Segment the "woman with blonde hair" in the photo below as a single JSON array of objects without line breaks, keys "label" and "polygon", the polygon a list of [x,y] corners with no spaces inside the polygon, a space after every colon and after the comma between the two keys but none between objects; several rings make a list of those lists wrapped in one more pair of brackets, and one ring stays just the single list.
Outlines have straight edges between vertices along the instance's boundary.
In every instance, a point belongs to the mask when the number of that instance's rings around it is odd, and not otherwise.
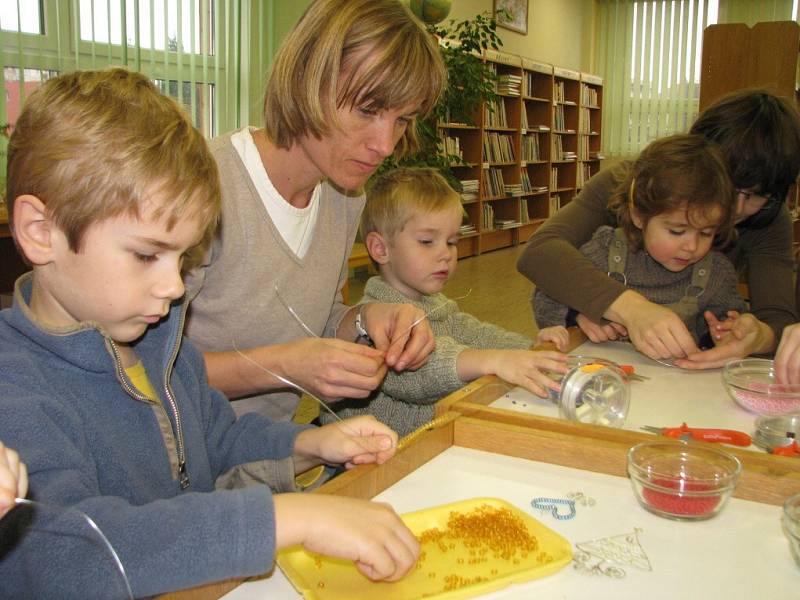
[{"label": "woman with blonde hair", "polygon": [[[193,273],[188,286],[194,297],[187,327],[188,336],[204,351],[211,384],[235,399],[236,412],[256,410],[278,420],[291,418],[298,404],[298,395],[288,391],[274,373],[326,399],[367,396],[381,381],[388,367],[397,371],[420,367],[433,347],[433,337],[426,321],[411,327],[423,314],[409,305],[368,304],[357,308],[344,305],[340,291],[349,272],[347,263],[364,203],[363,185],[380,164],[396,150],[401,155],[417,148],[415,124],[433,108],[445,84],[445,72],[436,41],[398,0],[314,0],[286,39],[275,59],[265,93],[263,128],[245,128],[212,141],[211,146],[221,174],[223,210],[221,230],[205,263]],[[368,338],[375,346],[353,343]]]}]

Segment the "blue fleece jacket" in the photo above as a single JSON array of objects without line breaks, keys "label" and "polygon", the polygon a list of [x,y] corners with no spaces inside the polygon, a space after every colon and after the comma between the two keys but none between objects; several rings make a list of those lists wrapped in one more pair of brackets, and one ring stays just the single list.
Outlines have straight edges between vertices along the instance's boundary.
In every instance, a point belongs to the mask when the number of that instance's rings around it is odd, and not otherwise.
[{"label": "blue fleece jacket", "polygon": [[[0,441],[19,451],[30,472],[29,497],[48,504],[75,507],[90,516],[113,544],[137,597],[194,586],[211,581],[264,573],[272,567],[275,551],[275,521],[271,490],[265,485],[215,491],[215,479],[236,465],[266,459],[280,460],[289,458],[301,427],[288,423],[274,423],[254,413],[236,420],[227,398],[207,384],[202,356],[181,334],[186,307],[176,302],[166,319],[151,327],[134,346],[161,401],[157,404],[137,396],[116,358],[113,343],[94,323],[82,323],[67,329],[53,330],[36,323],[28,307],[32,280],[26,275],[17,282],[13,308],[0,312]],[[20,506],[0,522],[0,597],[119,597],[120,579],[112,561],[94,546],[75,535],[47,535],[87,526],[73,515],[52,521],[49,511],[27,512]]]}]

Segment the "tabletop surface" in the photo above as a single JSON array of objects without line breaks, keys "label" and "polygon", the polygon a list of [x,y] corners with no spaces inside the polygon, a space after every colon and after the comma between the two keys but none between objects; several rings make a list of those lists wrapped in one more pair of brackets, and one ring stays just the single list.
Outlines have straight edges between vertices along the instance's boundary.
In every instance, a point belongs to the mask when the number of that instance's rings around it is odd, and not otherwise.
[{"label": "tabletop surface", "polygon": [[[732,498],[719,515],[705,522],[677,522],[651,515],[636,503],[628,479],[458,447],[451,447],[377,496],[376,500],[388,502],[402,513],[474,497],[499,497],[513,504],[571,541],[574,551],[587,550],[581,569],[572,564],[543,579],[514,585],[482,597],[493,599],[629,599],[724,598],[728,599],[783,598],[800,584],[800,570],[795,566],[780,525],[780,507]],[[247,600],[259,598],[295,599],[300,597],[278,569],[269,577],[246,583],[226,595],[225,600]],[[534,497],[562,498],[578,492],[583,494],[587,504],[578,502],[574,519],[561,521],[530,506]]]},{"label": "tabletop surface", "polygon": [[[662,365],[637,352],[631,344],[626,342],[608,342],[600,344],[586,342],[570,353],[599,357],[621,364],[634,366],[637,374],[647,376],[648,380],[631,382],[630,406],[624,429],[641,431],[639,426],[676,427],[685,422],[692,427],[735,429],[753,435],[756,415],[741,408],[728,396],[722,381],[722,369],[699,371],[690,371]],[[546,399],[539,398],[523,389],[515,388],[494,402],[489,406],[547,416],[558,417],[557,406]],[[761,451],[757,446],[750,446],[750,450]]]}]

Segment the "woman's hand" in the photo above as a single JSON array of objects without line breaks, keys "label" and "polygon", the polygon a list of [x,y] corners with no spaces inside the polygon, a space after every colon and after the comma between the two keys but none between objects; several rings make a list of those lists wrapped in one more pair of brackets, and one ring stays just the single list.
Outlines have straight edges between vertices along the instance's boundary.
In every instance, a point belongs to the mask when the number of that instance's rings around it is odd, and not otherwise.
[{"label": "woman's hand", "polygon": [[385,361],[387,366],[398,372],[405,370],[415,370],[422,366],[435,346],[434,336],[429,323],[422,310],[409,304],[367,303],[363,308],[364,325],[374,343],[376,348],[385,352]]},{"label": "woman's hand", "polygon": [[579,328],[585,333],[589,340],[595,343],[600,343],[608,341],[613,341],[618,339],[627,337],[628,333],[625,327],[618,323],[611,322],[607,324],[603,325],[595,323],[584,314],[578,314],[576,318],[576,322]]},{"label": "woman's hand", "polygon": [[20,459],[16,451],[6,447],[0,442],[0,518],[2,518],[10,509],[14,507],[16,498],[24,498],[27,493],[28,480],[26,466]]},{"label": "woman's hand", "polygon": [[776,353],[774,362],[776,377],[778,382],[788,384],[800,384],[800,323],[785,327]]},{"label": "woman's hand", "polygon": [[638,350],[653,359],[681,358],[697,354],[699,350],[691,334],[679,316],[668,308],[651,302],[636,292],[627,289],[611,305],[604,316],[610,320],[624,325],[631,341]]}]

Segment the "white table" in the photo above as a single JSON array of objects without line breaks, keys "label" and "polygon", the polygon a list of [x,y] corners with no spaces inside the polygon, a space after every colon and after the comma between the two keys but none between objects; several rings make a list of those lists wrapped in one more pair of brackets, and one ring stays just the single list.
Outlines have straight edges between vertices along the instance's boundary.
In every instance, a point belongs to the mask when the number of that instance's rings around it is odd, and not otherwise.
[{"label": "white table", "polygon": [[[670,600],[694,598],[763,599],[796,597],[800,584],[800,571],[792,561],[787,542],[780,529],[780,507],[732,498],[717,518],[700,522],[677,522],[651,515],[637,504],[627,479],[459,447],[451,447],[377,496],[377,500],[389,502],[401,513],[473,497],[490,496],[504,499],[535,517],[575,545],[592,541],[596,547],[605,548],[609,542],[598,541],[626,534],[634,541],[626,546],[633,551],[638,542],[652,569],[648,571],[629,564],[614,563],[626,573],[619,579],[575,569],[572,564],[546,578],[512,586],[485,596],[492,599],[627,599]],[[300,597],[277,569],[271,577],[246,583],[225,596],[226,600],[293,599]],[[559,521],[530,507],[533,497],[562,497],[577,490],[594,500],[594,506],[577,505],[577,515],[573,520]],[[592,556],[594,564],[601,559]]]}]

